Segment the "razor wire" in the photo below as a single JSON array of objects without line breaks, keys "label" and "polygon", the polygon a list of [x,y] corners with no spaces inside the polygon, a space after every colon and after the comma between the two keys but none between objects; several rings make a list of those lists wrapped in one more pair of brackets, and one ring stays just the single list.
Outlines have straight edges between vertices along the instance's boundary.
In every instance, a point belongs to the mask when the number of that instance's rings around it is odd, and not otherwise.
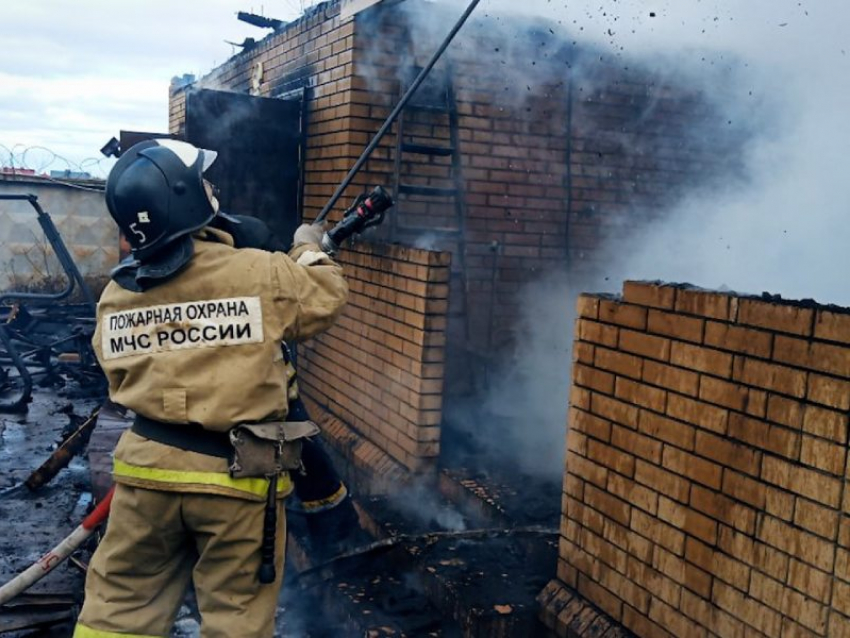
[{"label": "razor wire", "polygon": [[[27,145],[18,143],[11,146],[0,143],[0,174],[12,176],[23,176],[32,177],[84,190],[102,191],[102,188],[82,185],[69,180],[79,179],[104,180],[108,174],[114,161],[107,158],[89,157],[76,162],[47,147],[40,145]],[[66,174],[62,177],[52,176],[49,171],[59,171]]]}]

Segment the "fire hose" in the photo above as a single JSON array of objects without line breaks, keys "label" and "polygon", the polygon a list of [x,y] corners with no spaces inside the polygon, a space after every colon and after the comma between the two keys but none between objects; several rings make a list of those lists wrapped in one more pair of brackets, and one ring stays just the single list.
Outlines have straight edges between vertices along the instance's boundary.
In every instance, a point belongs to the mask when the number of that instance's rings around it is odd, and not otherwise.
[{"label": "fire hose", "polygon": [[114,491],[114,486],[91,513],[64,539],[60,543],[43,555],[31,566],[7,583],[0,587],[0,605],[4,604],[26,590],[54,569],[66,559],[108,518],[112,496]]},{"label": "fire hose", "polygon": [[[4,604],[26,590],[70,556],[94,531],[108,516],[112,493],[111,489],[101,502],[68,537],[37,560],[33,565],[4,585],[0,586],[0,605]],[[30,475],[26,481],[0,492],[0,497],[15,493],[26,487],[31,491],[36,491],[49,482],[62,469],[67,466],[73,456],[80,452],[85,446],[96,424],[97,415],[101,412],[99,407],[68,437],[61,444],[41,466]]]}]

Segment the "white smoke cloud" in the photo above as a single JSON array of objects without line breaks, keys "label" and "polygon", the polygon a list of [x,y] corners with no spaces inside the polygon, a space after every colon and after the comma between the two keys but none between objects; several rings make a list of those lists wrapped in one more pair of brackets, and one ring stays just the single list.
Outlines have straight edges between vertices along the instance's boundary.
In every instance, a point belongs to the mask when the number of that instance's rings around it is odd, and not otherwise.
[{"label": "white smoke cloud", "polygon": [[[850,60],[844,25],[850,17],[850,5],[840,0],[747,0],[605,1],[483,0],[470,23],[498,20],[509,31],[515,17],[547,19],[581,47],[594,46],[607,62],[642,68],[661,77],[682,77],[699,86],[734,126],[750,135],[739,157],[729,158],[728,165],[742,167],[719,181],[672,199],[666,210],[655,211],[656,221],[636,232],[614,223],[608,228],[612,235],[596,257],[604,266],[596,278],[580,280],[557,272],[527,286],[521,296],[524,313],[520,328],[521,345],[505,374],[481,402],[495,412],[524,413],[527,425],[513,451],[521,470],[560,473],[567,395],[574,300],[578,292],[619,292],[624,279],[655,279],[756,293],[767,291],[791,298],[814,298],[821,302],[850,305],[850,289],[843,280],[850,267],[850,225],[845,221],[850,205],[850,181],[843,174],[850,142]],[[460,15],[461,7],[455,2],[441,4]]]},{"label": "white smoke cloud", "polygon": [[[579,41],[590,41],[627,63],[638,60],[655,72],[670,73],[681,69],[693,76],[702,73],[708,82],[705,89],[724,95],[726,111],[734,118],[762,103],[766,120],[752,122],[760,131],[745,150],[744,164],[749,178],[744,184],[730,176],[729,187],[693,193],[639,237],[610,247],[609,267],[596,285],[616,291],[624,278],[639,278],[687,281],[709,288],[722,286],[749,292],[771,291],[789,297],[813,297],[823,302],[850,304],[850,292],[842,279],[850,264],[850,253],[844,248],[850,239],[850,226],[843,220],[850,207],[850,182],[843,175],[850,142],[850,95],[848,45],[843,27],[850,16],[850,6],[840,0],[813,3],[796,0],[752,0],[747,2],[684,0],[665,2],[625,1],[568,3],[531,0],[520,5],[504,0],[484,0],[479,8],[487,12],[519,13],[550,19],[573,31]],[[718,69],[733,69],[736,86],[711,86]]]}]

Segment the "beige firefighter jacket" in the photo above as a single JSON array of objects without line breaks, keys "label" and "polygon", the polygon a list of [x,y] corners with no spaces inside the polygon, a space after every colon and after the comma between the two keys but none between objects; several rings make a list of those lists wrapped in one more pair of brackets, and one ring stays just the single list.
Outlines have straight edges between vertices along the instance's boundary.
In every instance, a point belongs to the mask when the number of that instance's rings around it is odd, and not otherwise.
[{"label": "beige firefighter jacket", "polygon": [[[111,281],[99,300],[93,346],[106,375],[112,400],[152,419],[176,424],[195,423],[215,431],[226,431],[238,423],[283,419],[287,411],[287,365],[281,353],[281,340],[305,340],[333,325],[346,300],[348,289],[340,267],[312,243],[295,247],[289,254],[234,248],[231,236],[216,229],[206,229],[196,238],[194,257],[180,274],[163,284],[141,293],[129,291]],[[262,479],[232,479],[227,472],[227,460],[159,444],[128,431],[122,437],[115,452],[114,473],[116,482],[143,487],[240,496],[259,500],[264,496],[267,482]],[[291,484],[286,476],[278,485],[282,492],[291,491]]]}]

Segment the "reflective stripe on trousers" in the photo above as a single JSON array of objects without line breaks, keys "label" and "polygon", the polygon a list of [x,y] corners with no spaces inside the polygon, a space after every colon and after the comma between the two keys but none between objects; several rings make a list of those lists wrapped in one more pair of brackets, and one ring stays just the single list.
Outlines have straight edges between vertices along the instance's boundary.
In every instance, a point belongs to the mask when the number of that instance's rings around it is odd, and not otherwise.
[{"label": "reflective stripe on trousers", "polygon": [[158,638],[160,637],[150,635],[121,633],[102,631],[81,625],[77,624],[72,638]]}]

